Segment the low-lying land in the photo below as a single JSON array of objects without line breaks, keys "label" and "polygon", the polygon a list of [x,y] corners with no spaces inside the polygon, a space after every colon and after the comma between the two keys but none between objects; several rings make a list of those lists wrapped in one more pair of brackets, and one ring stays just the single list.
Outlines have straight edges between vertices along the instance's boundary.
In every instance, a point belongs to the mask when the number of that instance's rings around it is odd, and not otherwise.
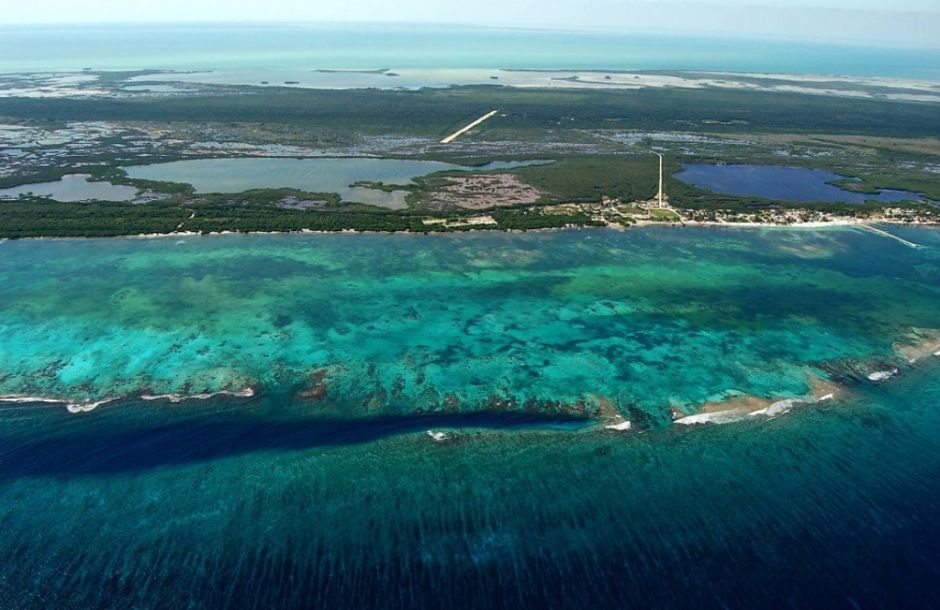
[{"label": "low-lying land", "polygon": [[[139,188],[143,196],[130,202],[62,202],[31,194],[0,202],[0,237],[91,236],[184,232],[338,230],[427,232],[478,229],[535,229],[571,226],[625,226],[648,222],[781,224],[872,221],[937,222],[940,208],[926,199],[940,200],[940,115],[934,102],[845,98],[815,94],[701,88],[693,90],[667,87],[629,90],[537,89],[479,86],[411,91],[377,90],[330,91],[202,85],[184,95],[26,97],[0,97],[0,188],[54,181],[72,173]],[[407,209],[394,210],[339,200],[338,194],[277,188],[233,193],[197,194],[191,184],[132,180],[122,168],[156,162],[223,157],[345,157],[349,156],[436,160],[478,166],[493,160],[544,160],[550,163],[490,171],[441,172],[400,185],[366,184],[372,188],[407,191]],[[846,177],[834,183],[848,192],[874,194],[885,188],[910,191],[911,200],[891,203],[805,203],[711,192],[687,184],[675,177],[685,163],[736,163],[822,169]],[[496,117],[445,146],[438,141],[491,107],[500,109]],[[666,208],[658,206],[658,160],[654,153],[664,154]],[[118,75],[95,86],[122,86]]]}]

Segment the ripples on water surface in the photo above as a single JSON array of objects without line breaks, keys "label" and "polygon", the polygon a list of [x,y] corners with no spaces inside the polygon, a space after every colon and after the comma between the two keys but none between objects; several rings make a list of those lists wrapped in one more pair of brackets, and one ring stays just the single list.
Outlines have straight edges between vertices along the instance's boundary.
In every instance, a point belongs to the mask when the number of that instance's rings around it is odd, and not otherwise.
[{"label": "ripples on water surface", "polygon": [[[247,607],[748,607],[929,607],[940,603],[932,584],[938,576],[940,358],[922,361],[883,385],[852,376],[850,363],[897,363],[891,345],[912,327],[939,328],[937,233],[923,229],[896,229],[905,237],[930,247],[918,250],[856,231],[653,231],[415,237],[338,236],[34,242],[1,243],[0,392],[99,397],[114,387],[131,397],[87,414],[70,414],[60,407],[9,404],[0,408],[0,608]],[[769,396],[806,392],[806,367],[852,384],[847,398],[766,420],[692,429],[668,427],[668,405],[692,406],[729,389]],[[553,405],[600,393],[649,430],[638,434],[610,434]],[[134,393],[213,390],[246,381],[259,396],[173,403],[138,401]],[[497,410],[492,395],[521,397],[514,408]],[[324,380],[326,394],[300,400],[297,394]],[[436,443],[424,432],[446,430],[450,440]]]}]

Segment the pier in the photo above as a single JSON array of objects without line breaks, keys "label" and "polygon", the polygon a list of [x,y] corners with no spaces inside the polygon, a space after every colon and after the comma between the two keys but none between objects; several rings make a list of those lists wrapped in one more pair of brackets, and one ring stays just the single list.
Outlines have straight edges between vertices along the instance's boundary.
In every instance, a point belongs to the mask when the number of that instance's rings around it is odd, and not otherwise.
[{"label": "pier", "polygon": [[925,247],[897,236],[878,228],[868,224],[858,224],[859,227],[889,238],[897,241],[909,247],[917,249]]}]

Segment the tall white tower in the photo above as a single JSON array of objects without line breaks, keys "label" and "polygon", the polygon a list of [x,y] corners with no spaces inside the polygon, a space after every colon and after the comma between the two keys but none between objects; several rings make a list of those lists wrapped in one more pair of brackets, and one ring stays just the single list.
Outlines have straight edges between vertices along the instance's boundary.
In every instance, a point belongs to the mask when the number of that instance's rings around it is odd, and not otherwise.
[{"label": "tall white tower", "polygon": [[664,199],[664,159],[662,154],[658,153],[653,153],[658,156],[659,160],[659,185],[657,199],[658,197],[658,204],[659,208],[664,208],[666,207]]}]

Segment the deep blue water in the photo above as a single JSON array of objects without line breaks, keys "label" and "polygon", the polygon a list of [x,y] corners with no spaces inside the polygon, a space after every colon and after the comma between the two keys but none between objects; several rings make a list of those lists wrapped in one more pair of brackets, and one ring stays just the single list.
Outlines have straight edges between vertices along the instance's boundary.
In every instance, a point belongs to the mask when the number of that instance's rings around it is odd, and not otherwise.
[{"label": "deep blue water", "polygon": [[845,177],[832,172],[823,170],[767,165],[730,164],[726,165],[706,164],[684,164],[684,170],[675,176],[682,181],[713,192],[741,196],[748,196],[787,201],[804,202],[834,202],[861,204],[872,200],[884,203],[927,199],[922,195],[907,191],[887,189],[872,194],[849,191],[828,183]]},{"label": "deep blue water", "polygon": [[[39,240],[0,243],[0,387],[5,392],[102,392],[133,376],[125,399],[79,415],[44,404],[0,403],[0,609],[532,608],[935,608],[940,600],[940,357],[926,355],[915,364],[891,350],[911,328],[940,329],[940,232],[923,227],[890,228],[925,247],[914,249],[860,230],[659,229],[441,236],[233,236],[156,240]],[[800,407],[778,417],[691,428],[670,423],[669,404],[725,389],[776,397],[791,366],[809,367],[843,385],[840,399]],[[615,407],[637,424],[634,432],[614,433],[544,401],[499,408],[485,399],[504,387],[579,394],[596,392],[606,384]],[[256,397],[170,403],[136,398],[160,383],[181,383],[163,390],[198,391],[206,380],[250,368],[257,364]],[[420,403],[398,372],[405,364],[463,402]],[[312,353],[349,348],[325,377],[310,373]],[[300,399],[297,392],[317,380],[329,383],[321,399]],[[902,369],[884,384],[865,378],[875,366]],[[434,442],[428,430],[447,431],[447,442]],[[643,363],[659,353],[660,367]]]},{"label": "deep blue water", "polygon": [[[596,608],[600,607],[713,608],[930,608],[940,604],[940,524],[935,520],[940,508],[940,386],[935,365],[878,388],[860,388],[853,402],[792,413],[768,424],[740,424],[690,430],[671,430],[627,437],[553,428],[558,422],[489,416],[434,422],[392,418],[359,427],[311,418],[279,418],[276,400],[229,406],[222,401],[182,409],[131,403],[78,418],[52,408],[25,407],[0,409],[0,488],[3,562],[0,566],[0,608],[433,608]],[[435,423],[462,430],[459,442],[437,445],[415,430]],[[488,426],[491,432],[473,433],[463,427]]]}]

